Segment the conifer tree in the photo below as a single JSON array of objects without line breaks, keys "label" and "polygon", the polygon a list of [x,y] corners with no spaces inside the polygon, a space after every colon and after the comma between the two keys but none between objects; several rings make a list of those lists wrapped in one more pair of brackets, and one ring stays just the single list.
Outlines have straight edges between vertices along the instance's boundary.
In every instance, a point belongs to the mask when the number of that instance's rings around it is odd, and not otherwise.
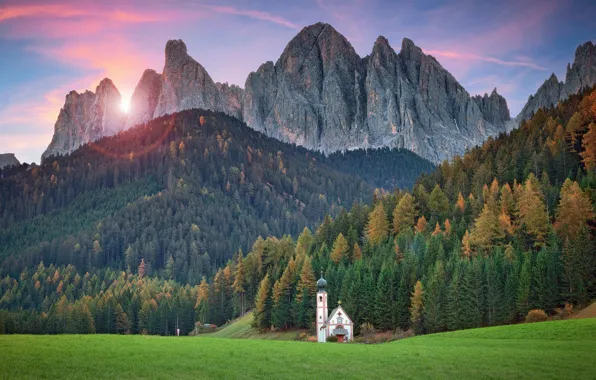
[{"label": "conifer tree", "polygon": [[415,230],[416,230],[416,233],[420,234],[424,233],[426,227],[427,221],[424,215],[419,218],[418,219]]},{"label": "conifer tree", "polygon": [[242,250],[239,250],[237,257],[236,266],[234,276],[234,281],[232,285],[235,294],[239,296],[240,306],[240,314],[243,315],[245,310],[246,275],[245,272],[244,261],[243,257]]},{"label": "conifer tree", "polygon": [[352,262],[362,260],[362,251],[358,243],[354,243],[352,254]]},{"label": "conifer tree", "polygon": [[423,318],[425,332],[435,332],[444,331],[446,324],[446,307],[445,303],[446,291],[446,285],[445,274],[442,261],[438,260],[435,265],[430,275],[424,288],[424,314]]},{"label": "conifer tree", "polygon": [[484,299],[484,283],[482,273],[482,265],[481,258],[476,258],[466,263],[461,286],[461,299],[464,311],[462,315],[462,328],[471,328],[480,327],[483,321]]},{"label": "conifer tree", "polygon": [[414,289],[410,298],[410,321],[415,333],[420,334],[423,330],[423,323],[424,301],[424,288],[422,283],[419,279],[415,285]]},{"label": "conifer tree", "polygon": [[269,276],[267,273],[260,283],[258,291],[256,296],[255,305],[254,317],[252,325],[256,328],[260,330],[268,329],[271,325],[271,288]]},{"label": "conifer tree", "polygon": [[415,219],[417,215],[416,209],[416,205],[414,197],[407,192],[399,201],[395,208],[393,212],[393,233],[396,235],[405,231],[412,228],[415,223]]},{"label": "conifer tree", "polygon": [[203,324],[207,322],[208,315],[209,311],[209,299],[210,291],[209,286],[205,277],[203,276],[200,284],[198,290],[198,295],[197,300],[195,305],[195,309],[197,310],[198,321],[202,322]]},{"label": "conifer tree", "polygon": [[343,234],[340,232],[337,237],[333,245],[331,255],[331,259],[335,264],[339,264],[343,258],[347,256],[349,252],[349,248],[348,243]]},{"label": "conifer tree", "polygon": [[432,234],[432,236],[437,236],[442,234],[442,231],[440,226],[438,222],[437,222],[434,230]]},{"label": "conifer tree", "polygon": [[465,200],[461,192],[458,193],[458,198],[456,203],[456,207],[458,211],[462,214],[464,213],[465,209]]},{"label": "conifer tree", "polygon": [[438,183],[433,189],[430,195],[428,200],[428,204],[431,215],[437,219],[443,218],[450,208],[448,199],[445,195]]},{"label": "conifer tree", "polygon": [[528,253],[524,259],[520,272],[517,293],[516,305],[518,314],[520,317],[524,317],[531,308],[530,301],[531,287],[532,279],[531,281],[532,266],[530,253]]},{"label": "conifer tree", "polygon": [[395,326],[394,315],[395,315],[394,308],[394,288],[393,279],[394,277],[393,264],[384,263],[381,269],[377,282],[374,307],[375,319],[373,325],[380,330],[387,330],[391,329]]},{"label": "conifer tree", "polygon": [[305,226],[303,230],[297,239],[296,246],[296,255],[299,256],[305,255],[309,253],[314,242],[314,238],[309,228]]},{"label": "conifer tree", "polygon": [[541,246],[544,242],[548,232],[549,226],[549,218],[544,203],[542,194],[539,189],[537,181],[534,175],[530,174],[527,179],[522,190],[517,203],[517,207],[520,224],[525,230],[528,235],[532,237],[535,246]]},{"label": "conifer tree", "polygon": [[472,253],[470,239],[470,235],[468,231],[467,229],[462,239],[462,256],[468,258],[470,258]]},{"label": "conifer tree", "polygon": [[485,252],[490,249],[499,241],[504,237],[504,233],[499,224],[499,219],[495,209],[489,206],[489,203],[485,203],[484,207],[482,212],[476,220],[475,225],[470,236],[470,243]]},{"label": "conifer tree", "polygon": [[387,238],[388,234],[388,223],[384,208],[381,202],[379,202],[369,216],[369,220],[366,229],[366,235],[367,239],[372,246],[377,246],[383,242]]},{"label": "conifer tree", "polygon": [[401,270],[396,298],[396,323],[399,328],[406,330],[410,327],[410,304],[411,290],[413,287],[413,281],[412,281],[414,273],[411,269],[407,259],[400,264]]},{"label": "conifer tree", "polygon": [[457,262],[450,282],[449,283],[447,291],[446,318],[446,325],[449,330],[457,330],[462,328],[461,314],[464,312],[461,297],[461,283],[462,281],[461,264]]},{"label": "conifer tree", "polygon": [[576,239],[581,229],[586,227],[590,221],[594,221],[594,213],[592,204],[587,194],[584,193],[577,182],[571,181],[569,178],[565,180],[560,192],[560,200],[556,212],[556,221],[554,226],[558,234],[564,242],[568,239]]}]

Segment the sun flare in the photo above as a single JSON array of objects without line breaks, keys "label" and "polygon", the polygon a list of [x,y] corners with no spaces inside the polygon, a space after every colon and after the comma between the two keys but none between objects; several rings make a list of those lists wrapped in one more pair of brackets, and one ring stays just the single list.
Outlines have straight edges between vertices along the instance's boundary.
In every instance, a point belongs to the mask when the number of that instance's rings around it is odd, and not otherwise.
[{"label": "sun flare", "polygon": [[130,100],[123,97],[121,101],[121,105],[120,106],[122,110],[124,113],[128,113],[130,104]]}]

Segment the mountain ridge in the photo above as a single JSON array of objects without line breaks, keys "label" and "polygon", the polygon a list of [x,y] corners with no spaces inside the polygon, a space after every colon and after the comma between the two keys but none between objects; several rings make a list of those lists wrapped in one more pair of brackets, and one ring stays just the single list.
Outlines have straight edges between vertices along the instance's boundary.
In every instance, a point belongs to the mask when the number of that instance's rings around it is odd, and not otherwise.
[{"label": "mountain ridge", "polygon": [[[164,68],[161,74],[151,69],[146,69],[134,90],[129,113],[120,130],[148,121],[156,117],[186,109],[199,108],[224,113],[237,118],[252,128],[274,138],[328,154],[335,152],[363,148],[394,147],[407,149],[435,163],[463,154],[466,150],[481,143],[489,137],[512,130],[539,108],[551,106],[566,96],[596,81],[595,47],[589,42],[578,47],[573,65],[568,67],[569,85],[563,86],[554,75],[534,94],[516,118],[511,118],[506,100],[495,89],[489,94],[471,96],[461,84],[432,56],[426,54],[408,38],[403,39],[398,54],[383,35],[377,38],[369,55],[360,58],[346,38],[329,24],[317,23],[304,28],[290,40],[277,60],[265,62],[248,75],[243,88],[214,81],[204,67],[188,54],[186,44],[181,40],[171,40],[166,43]],[[84,128],[77,124],[76,109],[70,111],[68,95],[66,103],[57,122],[55,135],[42,159],[52,154],[68,154],[83,143],[97,140],[102,134],[86,134]],[[69,129],[67,120],[74,120]]]}]

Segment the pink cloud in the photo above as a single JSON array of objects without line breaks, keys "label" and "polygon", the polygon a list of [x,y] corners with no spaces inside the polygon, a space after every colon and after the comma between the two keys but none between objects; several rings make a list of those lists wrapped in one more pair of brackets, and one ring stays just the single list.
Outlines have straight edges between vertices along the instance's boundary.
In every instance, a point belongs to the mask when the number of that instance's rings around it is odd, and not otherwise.
[{"label": "pink cloud", "polygon": [[279,25],[294,29],[299,29],[299,26],[291,22],[284,18],[265,12],[250,10],[244,10],[231,7],[227,6],[208,6],[207,8],[215,12],[225,14],[244,16],[255,19],[272,22]]},{"label": "pink cloud", "polygon": [[476,54],[470,53],[463,53],[451,51],[429,50],[424,50],[425,53],[431,55],[436,56],[440,56],[448,58],[465,60],[470,61],[480,61],[492,63],[500,65],[509,66],[526,67],[537,70],[541,70],[543,71],[548,69],[532,62],[524,61],[508,61],[488,56],[484,56]]}]

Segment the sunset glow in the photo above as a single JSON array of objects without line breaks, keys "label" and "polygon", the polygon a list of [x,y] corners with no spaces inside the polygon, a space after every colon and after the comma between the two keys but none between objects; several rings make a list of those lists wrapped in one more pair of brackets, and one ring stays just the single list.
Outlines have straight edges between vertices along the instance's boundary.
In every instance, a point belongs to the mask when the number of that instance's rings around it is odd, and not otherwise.
[{"label": "sunset glow", "polygon": [[[496,87],[506,98],[512,115],[517,114],[527,99],[543,82],[545,72],[555,72],[560,79],[565,77],[564,69],[576,45],[594,37],[585,26],[593,21],[587,16],[596,13],[596,4],[584,5],[581,12],[561,0],[529,1],[508,1],[504,4],[474,3],[430,3],[424,6],[411,2],[374,1],[374,6],[362,0],[305,0],[274,7],[261,3],[230,0],[223,3],[192,2],[173,0],[166,7],[159,1],[92,2],[25,0],[5,0],[0,5],[0,44],[6,60],[0,60],[3,77],[0,88],[0,152],[13,151],[25,162],[37,161],[52,136],[55,121],[68,91],[93,91],[102,78],[109,77],[122,95],[121,110],[128,112],[132,92],[145,69],[150,68],[161,73],[164,63],[164,47],[167,39],[180,38],[186,42],[189,52],[209,73],[214,80],[244,86],[247,75],[266,61],[276,61],[288,42],[304,26],[321,21],[331,24],[348,39],[360,56],[368,55],[378,35],[384,35],[398,52],[405,36],[433,56],[472,94],[482,94]],[[561,28],[551,28],[554,18]],[[560,30],[568,30],[562,38]],[[35,142],[21,144],[14,141]]]}]

